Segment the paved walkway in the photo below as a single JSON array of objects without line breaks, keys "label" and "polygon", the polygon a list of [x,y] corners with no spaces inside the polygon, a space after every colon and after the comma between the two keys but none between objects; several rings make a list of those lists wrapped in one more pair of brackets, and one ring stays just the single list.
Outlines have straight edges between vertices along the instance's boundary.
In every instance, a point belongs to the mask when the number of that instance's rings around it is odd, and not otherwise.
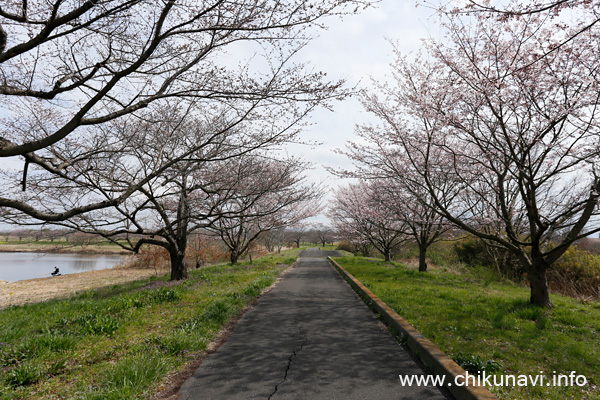
[{"label": "paved walkway", "polygon": [[310,249],[301,253],[298,265],[284,277],[280,283],[241,318],[232,335],[218,350],[207,358],[191,378],[180,388],[181,399],[212,399],[216,400],[243,399],[441,399],[445,398],[436,387],[401,387],[398,375],[424,374],[408,353],[386,331],[381,328],[371,312],[323,257],[329,254],[318,249]]}]

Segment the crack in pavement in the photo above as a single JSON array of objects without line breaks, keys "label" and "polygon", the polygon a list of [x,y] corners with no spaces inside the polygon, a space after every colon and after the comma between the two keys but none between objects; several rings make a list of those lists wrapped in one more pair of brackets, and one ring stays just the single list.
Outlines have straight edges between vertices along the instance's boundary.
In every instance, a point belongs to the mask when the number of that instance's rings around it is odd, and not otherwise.
[{"label": "crack in pavement", "polygon": [[300,347],[292,351],[292,353],[288,359],[288,362],[283,379],[276,385],[275,386],[274,390],[269,396],[267,400],[271,400],[271,398],[275,395],[278,390],[279,386],[284,383],[287,379],[288,374],[290,370],[293,358],[297,355],[297,352],[301,351],[308,341],[308,339],[305,333],[303,332],[298,323],[298,330],[302,335],[304,338],[303,342],[301,343]]}]

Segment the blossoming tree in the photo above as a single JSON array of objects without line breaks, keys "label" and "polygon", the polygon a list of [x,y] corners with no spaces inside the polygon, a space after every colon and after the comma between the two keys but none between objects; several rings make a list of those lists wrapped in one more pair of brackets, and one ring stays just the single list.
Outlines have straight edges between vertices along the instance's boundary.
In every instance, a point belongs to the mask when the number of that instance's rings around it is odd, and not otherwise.
[{"label": "blossoming tree", "polygon": [[329,207],[328,216],[340,236],[356,242],[368,242],[384,256],[385,261],[390,261],[393,254],[407,239],[406,228],[402,221],[398,220],[396,214],[385,205],[376,194],[377,187],[371,182],[362,181],[357,184],[351,184],[346,187],[341,187],[334,192],[334,197]]},{"label": "blossoming tree", "polygon": [[600,172],[597,165],[600,160],[600,54],[596,31],[593,27],[564,43],[565,33],[535,14],[502,23],[478,13],[471,24],[467,24],[459,17],[452,17],[447,25],[449,43],[428,42],[427,55],[412,63],[399,54],[393,66],[393,83],[379,87],[384,97],[372,96],[368,99],[369,108],[378,115],[391,138],[403,148],[418,178],[413,181],[429,192],[437,211],[461,229],[514,254],[526,271],[531,290],[531,303],[547,307],[552,306],[547,287],[546,272],[574,241],[599,231]]}]

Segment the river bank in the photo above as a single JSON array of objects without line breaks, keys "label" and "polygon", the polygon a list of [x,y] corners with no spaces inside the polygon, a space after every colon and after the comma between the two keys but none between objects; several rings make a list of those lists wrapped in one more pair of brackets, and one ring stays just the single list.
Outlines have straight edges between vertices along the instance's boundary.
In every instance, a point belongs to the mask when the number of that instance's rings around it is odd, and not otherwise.
[{"label": "river bank", "polygon": [[53,299],[69,297],[79,292],[111,285],[121,284],[149,277],[153,275],[167,273],[169,269],[159,270],[152,268],[142,268],[125,265],[107,269],[85,272],[54,277],[33,279],[7,283],[0,282],[0,309],[15,305],[20,305],[45,301]]},{"label": "river bank", "polygon": [[105,254],[128,255],[133,253],[114,245],[89,245],[85,246],[45,243],[36,243],[26,242],[28,243],[8,244],[4,243],[0,245],[0,253],[12,253],[16,252],[37,253],[60,253],[71,254],[75,253],[80,254],[98,255]]}]

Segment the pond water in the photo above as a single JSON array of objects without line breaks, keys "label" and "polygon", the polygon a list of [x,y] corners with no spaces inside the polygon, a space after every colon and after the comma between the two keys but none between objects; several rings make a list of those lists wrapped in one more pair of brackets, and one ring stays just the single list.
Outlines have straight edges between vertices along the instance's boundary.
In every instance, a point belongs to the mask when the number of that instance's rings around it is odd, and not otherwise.
[{"label": "pond water", "polygon": [[0,279],[9,282],[38,278],[51,277],[51,273],[56,265],[62,275],[102,269],[111,268],[118,264],[124,260],[124,256],[116,255],[63,254],[53,253],[0,253]]}]

